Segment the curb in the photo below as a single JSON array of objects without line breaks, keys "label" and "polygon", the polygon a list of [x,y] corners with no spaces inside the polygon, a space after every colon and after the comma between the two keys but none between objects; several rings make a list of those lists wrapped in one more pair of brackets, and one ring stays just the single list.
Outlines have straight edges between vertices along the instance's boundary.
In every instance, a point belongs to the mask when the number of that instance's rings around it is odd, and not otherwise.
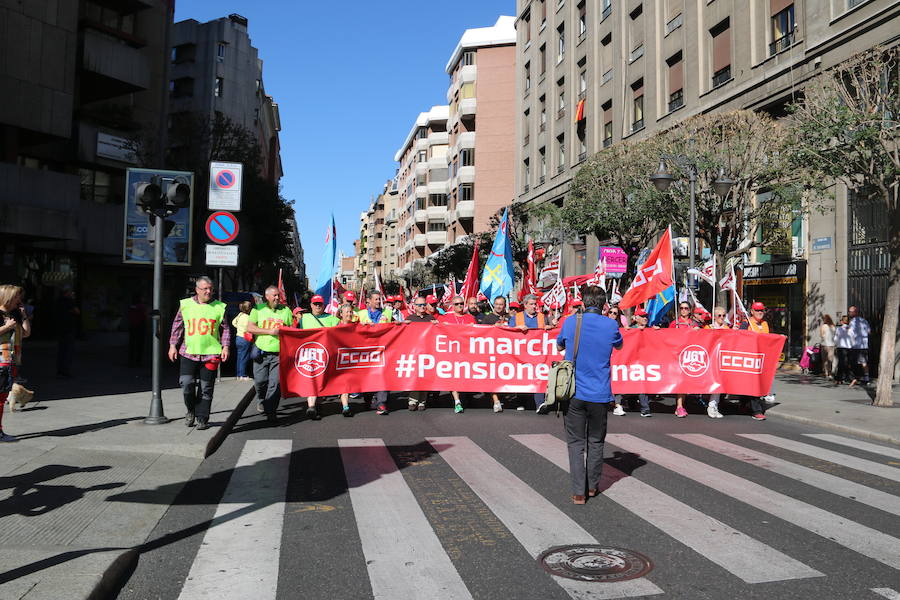
[{"label": "curb", "polygon": [[250,403],[255,396],[255,387],[251,386],[244,396],[228,417],[225,422],[207,443],[203,458],[205,459],[212,455],[221,445],[226,437],[230,434],[234,426],[247,409]]},{"label": "curb", "polygon": [[765,416],[782,419],[833,430],[838,432],[851,434],[859,437],[900,446],[900,438],[843,425],[818,420],[806,417],[767,411]]},{"label": "curb", "polygon": [[97,584],[85,600],[112,600],[116,598],[127,582],[137,566],[140,553],[139,548],[132,548],[125,550],[106,568]]}]

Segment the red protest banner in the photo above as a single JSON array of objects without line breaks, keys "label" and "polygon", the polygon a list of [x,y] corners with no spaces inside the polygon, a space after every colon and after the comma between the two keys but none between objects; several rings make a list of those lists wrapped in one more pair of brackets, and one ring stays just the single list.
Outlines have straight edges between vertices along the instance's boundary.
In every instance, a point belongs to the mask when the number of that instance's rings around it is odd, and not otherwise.
[{"label": "red protest banner", "polygon": [[[309,330],[281,328],[281,386],[284,397],[324,396],[350,392],[430,390],[451,390],[463,392],[544,393],[550,365],[563,357],[556,350],[555,342],[558,331],[531,330],[526,333],[511,328],[438,324],[404,323],[359,326],[355,324]],[[623,330],[623,347],[613,352],[611,367],[614,393],[727,393],[763,396],[769,392],[785,336],[730,330],[630,330]],[[589,356],[580,356],[578,361],[591,360]]]}]

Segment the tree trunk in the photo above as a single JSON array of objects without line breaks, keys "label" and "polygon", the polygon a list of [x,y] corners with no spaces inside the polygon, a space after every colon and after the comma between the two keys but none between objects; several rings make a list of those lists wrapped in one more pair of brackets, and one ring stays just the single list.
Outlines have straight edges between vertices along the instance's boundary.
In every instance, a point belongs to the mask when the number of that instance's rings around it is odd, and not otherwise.
[{"label": "tree trunk", "polygon": [[[884,320],[882,326],[882,341],[880,351],[880,361],[879,374],[874,405],[888,407],[893,405],[892,396],[892,386],[895,369],[895,350],[898,322],[898,310],[900,310],[900,233],[894,226],[889,233],[891,239],[890,246],[892,260],[885,303]],[[896,218],[891,223],[897,223]],[[892,211],[896,216],[897,210]]]}]

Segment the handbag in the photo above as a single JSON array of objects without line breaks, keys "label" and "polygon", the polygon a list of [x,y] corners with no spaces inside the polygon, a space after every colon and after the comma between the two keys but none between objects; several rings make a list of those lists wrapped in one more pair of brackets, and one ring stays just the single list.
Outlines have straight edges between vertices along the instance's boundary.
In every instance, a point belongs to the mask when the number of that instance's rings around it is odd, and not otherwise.
[{"label": "handbag", "polygon": [[548,375],[548,383],[544,403],[548,406],[557,405],[558,412],[560,403],[568,402],[575,394],[575,367],[579,346],[583,313],[578,313],[576,317],[576,329],[572,360],[564,360],[556,362],[552,365]]}]

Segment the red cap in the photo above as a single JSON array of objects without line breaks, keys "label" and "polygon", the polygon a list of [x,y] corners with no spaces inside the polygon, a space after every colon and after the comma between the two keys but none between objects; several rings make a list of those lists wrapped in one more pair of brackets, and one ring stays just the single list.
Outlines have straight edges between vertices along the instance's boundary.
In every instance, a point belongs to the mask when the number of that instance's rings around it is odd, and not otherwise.
[{"label": "red cap", "polygon": [[324,304],[324,298],[320,295],[314,295],[311,299],[311,304],[319,303]]},{"label": "red cap", "polygon": [[553,302],[550,304],[550,308],[554,310],[558,309],[559,308],[559,304],[557,302]]},{"label": "red cap", "polygon": [[751,305],[751,310],[766,310],[766,309],[765,305],[761,302],[757,301]]},{"label": "red cap", "polygon": [[402,301],[402,297],[399,295],[394,295],[396,296],[391,296],[389,299],[390,302],[398,302]]},{"label": "red cap", "polygon": [[578,299],[571,301],[571,306],[583,306],[583,301]]},{"label": "red cap", "polygon": [[426,298],[426,303],[429,304],[437,304],[438,302],[437,298],[433,295],[429,294]]},{"label": "red cap", "polygon": [[634,311],[634,315],[637,316],[647,317],[648,313],[643,309],[639,308]]},{"label": "red cap", "polygon": [[693,311],[695,314],[702,315],[706,314],[706,312],[703,308],[697,307]]},{"label": "red cap", "polygon": [[521,309],[521,305],[520,303],[516,301],[513,301],[509,303],[509,307],[512,308],[517,309]]},{"label": "red cap", "polygon": [[356,300],[356,296],[354,292],[352,291],[346,291],[343,296],[345,300],[354,301]]}]

